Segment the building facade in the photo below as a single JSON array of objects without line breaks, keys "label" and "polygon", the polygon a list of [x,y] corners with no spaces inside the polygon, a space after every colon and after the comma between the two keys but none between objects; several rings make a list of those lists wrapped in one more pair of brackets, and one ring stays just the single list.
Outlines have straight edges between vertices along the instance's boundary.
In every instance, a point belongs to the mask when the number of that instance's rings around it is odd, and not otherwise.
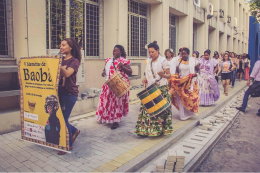
[{"label": "building facade", "polygon": [[100,88],[105,81],[101,76],[105,63],[104,59],[112,56],[113,48],[115,44],[120,44],[125,47],[128,57],[131,61],[133,70],[133,75],[131,78],[131,86],[137,86],[141,84],[145,68],[145,60],[148,56],[148,51],[144,48],[146,44],[156,40],[160,47],[161,54],[163,54],[165,49],[172,48],[177,55],[179,47],[188,47],[191,51],[196,50],[202,54],[204,50],[209,48],[212,52],[216,51],[223,52],[227,50],[239,53],[247,53],[248,49],[249,21],[248,5],[245,0],[0,0],[0,21],[1,25],[0,34],[0,106],[0,111],[7,110],[12,110],[7,119],[6,112],[0,115],[4,120],[5,126],[15,126],[13,121],[19,119],[19,115],[12,114],[12,111],[19,108],[19,86],[17,82],[17,65],[21,57],[38,56],[49,54],[50,55],[58,54],[60,41],[67,37],[71,37],[77,40],[81,46],[84,61],[82,74],[77,78],[80,82],[80,93],[84,92],[88,87]]}]

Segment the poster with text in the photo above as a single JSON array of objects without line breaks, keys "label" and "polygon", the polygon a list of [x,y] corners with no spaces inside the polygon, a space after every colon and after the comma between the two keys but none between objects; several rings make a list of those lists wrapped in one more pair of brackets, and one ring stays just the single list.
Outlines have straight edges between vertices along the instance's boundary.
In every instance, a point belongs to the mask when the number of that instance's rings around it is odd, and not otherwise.
[{"label": "poster with text", "polygon": [[58,56],[52,57],[45,56],[43,57],[31,57],[21,58],[19,64],[18,70],[19,74],[20,89],[21,97],[20,101],[21,105],[21,119],[22,135],[22,139],[43,145],[62,150],[68,151],[69,147],[69,139],[68,132],[62,113],[57,92],[58,90],[59,78],[60,72],[61,60]]}]

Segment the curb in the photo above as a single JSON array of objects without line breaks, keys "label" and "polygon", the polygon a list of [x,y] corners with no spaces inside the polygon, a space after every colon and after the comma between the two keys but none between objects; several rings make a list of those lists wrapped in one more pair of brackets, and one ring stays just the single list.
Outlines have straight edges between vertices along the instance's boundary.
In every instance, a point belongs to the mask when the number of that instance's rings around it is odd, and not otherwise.
[{"label": "curb", "polygon": [[200,151],[185,167],[183,170],[183,172],[195,172],[195,171],[202,163],[207,157],[210,153],[211,151],[219,141],[230,129],[234,123],[237,118],[238,118],[238,114],[240,114],[240,112],[238,112],[232,121],[224,125],[214,136]]},{"label": "curb", "polygon": [[246,87],[242,87],[235,92],[227,99],[221,103],[211,108],[213,109],[208,110],[202,114],[194,120],[183,127],[170,136],[165,137],[165,139],[161,142],[146,151],[139,155],[134,159],[131,160],[125,164],[114,171],[115,172],[134,172],[140,169],[141,168],[153,159],[162,153],[171,146],[177,141],[189,132],[198,125],[199,125],[199,120],[208,116],[216,112],[220,109],[228,102],[233,99],[233,97],[237,95],[240,91],[247,87],[245,86]]}]

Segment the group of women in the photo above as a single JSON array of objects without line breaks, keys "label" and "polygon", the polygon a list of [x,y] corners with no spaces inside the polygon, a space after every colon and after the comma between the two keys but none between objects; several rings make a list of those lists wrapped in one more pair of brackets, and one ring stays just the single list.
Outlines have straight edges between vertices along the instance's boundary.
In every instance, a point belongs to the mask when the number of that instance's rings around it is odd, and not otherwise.
[{"label": "group of women", "polygon": [[[229,58],[229,54],[225,53],[223,61],[216,51],[212,59],[210,50],[206,50],[201,58],[198,58],[200,53],[194,50],[193,57],[190,56],[190,50],[185,47],[179,49],[179,55],[175,57],[172,49],[166,49],[164,58],[160,53],[160,49],[156,41],[148,45],[149,57],[146,62],[145,76],[142,82],[146,88],[156,83],[161,92],[162,96],[169,102],[179,111],[180,119],[185,120],[197,114],[199,110],[199,105],[211,105],[218,100],[220,95],[216,76],[221,73],[223,87],[225,83],[225,94],[227,94],[229,82],[231,78],[231,73],[234,62]],[[133,73],[130,64],[130,60],[126,59],[126,53],[124,47],[120,45],[115,45],[113,51],[113,57],[107,58],[105,62],[105,66],[101,75],[105,78],[96,112],[96,117],[98,122],[112,124],[111,129],[117,129],[122,118],[128,115],[129,111],[129,91],[119,99],[115,94],[108,86],[105,81],[109,80],[116,72],[120,72],[127,83],[130,83],[129,77]],[[64,39],[61,44],[61,53],[65,55],[62,61],[61,74],[63,76],[63,85],[59,85],[59,96],[62,110],[69,133],[70,145],[71,149],[73,144],[80,131],[68,123],[68,119],[75,103],[78,92],[78,88],[76,84],[76,76],[81,59],[80,48],[74,39]],[[151,117],[147,111],[145,105],[141,104],[140,112],[137,118],[136,127],[134,133],[140,136],[153,136],[168,135],[173,133],[172,120],[172,109],[167,109],[161,116]],[[240,61],[238,61],[238,73],[240,68]],[[245,69],[245,60],[242,65]],[[65,154],[63,151],[58,154]]]}]

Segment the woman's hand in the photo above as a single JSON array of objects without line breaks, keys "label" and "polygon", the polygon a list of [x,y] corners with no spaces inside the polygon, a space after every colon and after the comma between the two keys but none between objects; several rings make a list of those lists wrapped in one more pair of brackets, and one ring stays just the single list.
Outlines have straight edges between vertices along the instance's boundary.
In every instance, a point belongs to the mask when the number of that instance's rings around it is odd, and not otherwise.
[{"label": "woman's hand", "polygon": [[102,73],[101,76],[104,77],[106,76],[105,68],[104,68]]},{"label": "woman's hand", "polygon": [[147,81],[146,76],[142,81],[143,84],[146,88]]},{"label": "woman's hand", "polygon": [[250,86],[250,80],[247,81],[247,86]]},{"label": "woman's hand", "polygon": [[127,64],[123,65],[121,62],[119,65],[119,68],[125,72],[128,76],[131,76],[132,74],[132,70],[131,66]]},{"label": "woman's hand", "polygon": [[69,67],[67,68],[66,64],[65,66],[61,66],[60,70],[62,75],[67,78],[68,77],[69,77],[73,74],[75,70],[73,68]]},{"label": "woman's hand", "polygon": [[200,64],[198,64],[195,66],[195,70],[198,71],[200,70]]},{"label": "woman's hand", "polygon": [[123,64],[120,62],[118,66],[119,66],[120,70],[121,69],[123,68]]},{"label": "woman's hand", "polygon": [[104,71],[103,70],[102,77],[105,77],[106,76],[106,72]]},{"label": "woman's hand", "polygon": [[179,74],[179,66],[180,65],[176,66],[176,74]]},{"label": "woman's hand", "polygon": [[161,77],[165,76],[164,75],[164,71],[159,71],[157,74]]}]

